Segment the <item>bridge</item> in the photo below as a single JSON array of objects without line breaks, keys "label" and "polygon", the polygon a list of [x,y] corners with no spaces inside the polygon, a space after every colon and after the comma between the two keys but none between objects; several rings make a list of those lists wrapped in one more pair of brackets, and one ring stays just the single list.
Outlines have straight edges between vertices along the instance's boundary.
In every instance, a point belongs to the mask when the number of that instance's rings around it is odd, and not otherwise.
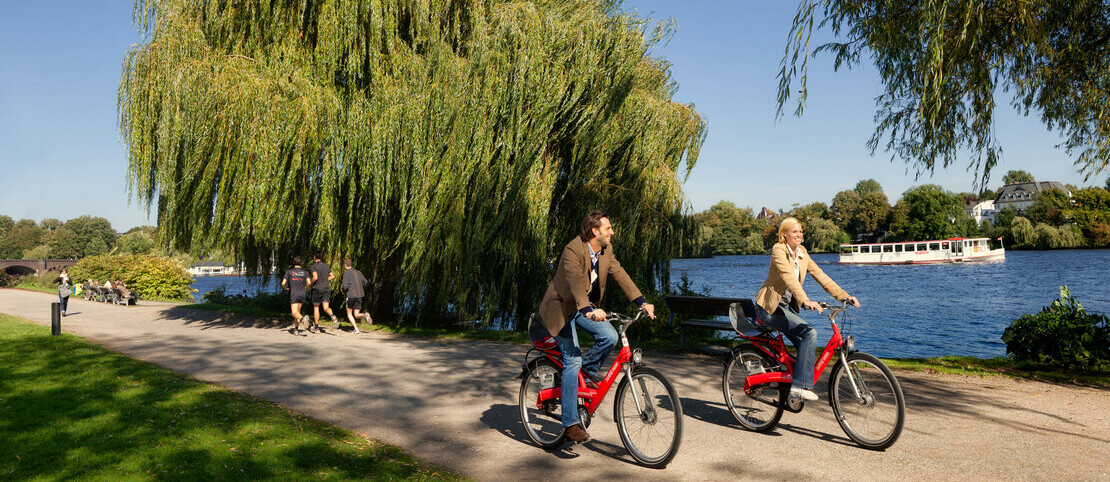
[{"label": "bridge", "polygon": [[36,274],[44,271],[59,270],[63,267],[71,266],[77,263],[77,259],[0,259],[0,269],[10,275],[23,275]]}]

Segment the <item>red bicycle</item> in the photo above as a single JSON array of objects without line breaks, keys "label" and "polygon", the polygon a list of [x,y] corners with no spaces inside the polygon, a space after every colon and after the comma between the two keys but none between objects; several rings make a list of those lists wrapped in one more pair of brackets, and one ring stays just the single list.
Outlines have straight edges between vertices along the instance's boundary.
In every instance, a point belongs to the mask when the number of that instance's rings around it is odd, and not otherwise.
[{"label": "red bicycle", "polygon": [[[829,382],[829,402],[840,426],[851,439],[864,448],[882,450],[894,444],[902,431],[905,415],[905,401],[900,385],[887,366],[874,356],[854,350],[854,336],[843,337],[836,320],[839,315],[850,330],[851,323],[843,304],[834,307],[820,302],[822,308],[830,310],[828,317],[834,333],[815,364],[814,381],[818,379],[835,353],[838,357]],[[749,299],[730,306],[730,319],[736,332],[748,342],[732,349],[724,370],[722,386],[726,403],[732,415],[745,429],[765,433],[775,427],[786,409],[797,414],[804,408],[804,401],[788,397],[796,358],[788,352],[781,333],[777,335],[762,323],[768,314]]]},{"label": "red bicycle", "polygon": [[[659,372],[643,365],[641,349],[631,349],[626,334],[627,327],[643,315],[642,310],[633,318],[616,313],[609,313],[609,320],[619,321],[621,325],[619,331],[621,348],[603,380],[597,383],[598,389],[587,388],[583,374],[579,373],[578,407],[580,424],[585,428],[589,427],[593,415],[618,377],[624,374],[616,390],[614,416],[622,442],[636,460],[647,467],[658,468],[666,466],[676,454],[680,444],[683,429],[681,404],[674,386]],[[522,380],[519,396],[520,414],[525,431],[533,442],[548,450],[562,445],[565,440],[564,428],[561,423],[561,352],[556,341],[534,321],[534,315],[529,321],[529,332],[533,334],[533,347],[528,351],[521,375]],[[532,354],[538,351],[540,355],[532,358]]]}]

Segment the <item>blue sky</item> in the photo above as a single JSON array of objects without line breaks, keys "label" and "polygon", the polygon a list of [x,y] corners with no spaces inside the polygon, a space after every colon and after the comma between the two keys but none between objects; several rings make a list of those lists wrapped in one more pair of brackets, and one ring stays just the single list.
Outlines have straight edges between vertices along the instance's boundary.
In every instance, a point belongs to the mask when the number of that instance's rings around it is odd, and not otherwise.
[{"label": "blue sky", "polygon": [[[675,100],[693,103],[708,123],[708,136],[695,169],[683,187],[695,212],[724,200],[755,208],[789,209],[793,204],[830,201],[837,191],[852,188],[860,179],[875,178],[893,201],[914,184],[935,183],[955,192],[971,190],[973,180],[965,161],[915,181],[912,168],[880,151],[872,158],[865,145],[874,130],[874,98],[882,91],[877,75],[868,64],[834,73],[828,56],[811,61],[808,102],[805,117],[775,119],[776,77],[796,3],[788,1],[716,1],[626,0],[625,7],[655,19],[672,17],[678,28],[671,40],[655,52],[672,63],[672,77],[680,84]],[[130,45],[141,40],[131,21],[132,2],[121,0],[102,2],[44,0],[32,2],[7,2],[0,20],[0,212],[16,219],[71,218],[86,214],[105,217],[120,231],[156,221],[129,198],[126,155],[117,126],[116,95],[123,58]],[[992,178],[994,188],[1008,169],[1024,169],[1040,180],[1053,180],[1080,185],[1104,185],[1105,174],[1085,183],[1072,165],[1073,158],[1054,146],[1060,141],[1033,117],[1021,117],[1001,107],[996,129],[1005,153]]]}]

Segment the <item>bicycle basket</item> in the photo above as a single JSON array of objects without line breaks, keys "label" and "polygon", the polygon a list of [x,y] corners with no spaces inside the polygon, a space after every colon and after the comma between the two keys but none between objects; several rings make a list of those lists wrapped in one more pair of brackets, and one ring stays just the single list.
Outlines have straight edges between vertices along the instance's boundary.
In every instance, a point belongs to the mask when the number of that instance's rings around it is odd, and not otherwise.
[{"label": "bicycle basket", "polygon": [[752,302],[746,299],[739,302],[734,302],[729,305],[729,319],[735,331],[747,336],[753,336],[767,331],[759,316],[760,311],[764,314],[767,313]]}]

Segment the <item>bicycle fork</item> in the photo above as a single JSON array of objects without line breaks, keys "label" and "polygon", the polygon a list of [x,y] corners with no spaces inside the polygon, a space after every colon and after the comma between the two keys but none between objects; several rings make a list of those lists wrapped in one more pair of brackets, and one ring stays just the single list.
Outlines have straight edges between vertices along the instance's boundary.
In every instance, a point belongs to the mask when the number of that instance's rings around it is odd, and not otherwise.
[{"label": "bicycle fork", "polygon": [[858,371],[857,367],[849,361],[847,350],[842,350],[841,355],[842,359],[845,364],[845,371],[851,386],[858,402],[862,405],[868,405],[874,400],[869,392],[865,393],[867,388],[863,386],[862,376]]},{"label": "bicycle fork", "polygon": [[[648,395],[648,391],[646,386],[642,380],[636,380],[632,378],[633,370],[632,364],[625,365],[625,375],[629,381],[629,388],[632,392],[632,397],[636,406],[637,412],[642,420],[648,423],[654,423],[657,419],[657,415]],[[637,382],[640,384],[640,391],[643,395],[643,404],[641,404],[641,399],[636,387]]]}]

